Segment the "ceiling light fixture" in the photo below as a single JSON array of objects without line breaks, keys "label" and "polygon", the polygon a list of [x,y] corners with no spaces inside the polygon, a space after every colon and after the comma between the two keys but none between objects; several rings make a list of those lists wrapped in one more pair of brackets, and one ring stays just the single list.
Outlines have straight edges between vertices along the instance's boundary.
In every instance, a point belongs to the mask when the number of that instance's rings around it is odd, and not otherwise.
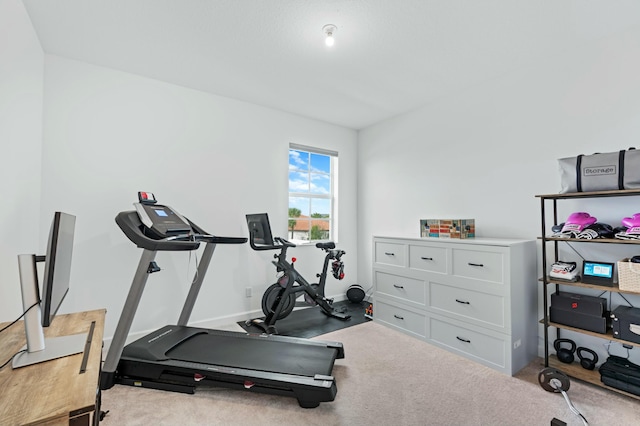
[{"label": "ceiling light fixture", "polygon": [[335,41],[334,36],[335,31],[336,32],[337,28],[335,25],[331,24],[326,24],[328,25],[323,26],[323,32],[326,36],[325,41],[326,46],[330,47],[334,45]]}]

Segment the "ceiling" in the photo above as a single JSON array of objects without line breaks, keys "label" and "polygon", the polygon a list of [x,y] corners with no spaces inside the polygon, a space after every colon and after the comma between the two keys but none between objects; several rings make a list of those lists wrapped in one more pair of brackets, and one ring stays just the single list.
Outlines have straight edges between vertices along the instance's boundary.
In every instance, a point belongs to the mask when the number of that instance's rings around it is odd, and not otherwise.
[{"label": "ceiling", "polygon": [[[592,0],[318,0],[23,0],[45,53],[107,67],[356,129],[362,128],[511,72],[640,24],[640,2],[633,0]],[[335,45],[330,49],[324,45],[322,27],[326,24],[336,24]]]}]

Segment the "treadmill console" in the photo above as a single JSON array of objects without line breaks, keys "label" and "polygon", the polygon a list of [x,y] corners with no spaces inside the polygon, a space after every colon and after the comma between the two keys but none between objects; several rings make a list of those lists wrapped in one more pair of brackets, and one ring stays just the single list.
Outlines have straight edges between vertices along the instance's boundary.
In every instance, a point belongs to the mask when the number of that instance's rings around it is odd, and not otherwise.
[{"label": "treadmill console", "polygon": [[200,243],[213,244],[241,244],[246,242],[248,238],[240,237],[223,237],[211,235],[169,206],[158,204],[153,193],[141,192],[137,194],[140,202],[134,203],[135,210],[120,212],[115,219],[119,227],[132,242],[141,248],[154,251],[181,251],[198,249]]},{"label": "treadmill console", "polygon": [[156,204],[156,200],[152,193],[139,193],[139,198],[140,202],[134,204],[141,222],[152,235],[154,237],[159,239],[168,238],[179,235],[188,234],[192,232],[192,227],[187,219],[174,210],[170,206]]}]

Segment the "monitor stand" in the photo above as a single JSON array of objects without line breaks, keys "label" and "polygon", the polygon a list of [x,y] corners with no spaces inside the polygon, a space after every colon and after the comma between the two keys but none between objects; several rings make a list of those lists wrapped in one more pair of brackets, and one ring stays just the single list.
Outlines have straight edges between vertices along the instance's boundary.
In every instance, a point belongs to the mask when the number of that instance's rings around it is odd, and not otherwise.
[{"label": "monitor stand", "polygon": [[68,356],[83,352],[87,341],[87,333],[83,333],[57,337],[45,338],[41,320],[41,310],[36,268],[37,256],[30,254],[18,256],[24,317],[24,324],[27,343],[13,359],[12,367],[17,368]]},{"label": "monitor stand", "polygon": [[45,339],[45,349],[34,352],[27,352],[27,344],[21,349],[25,352],[18,353],[13,359],[12,366],[14,369],[59,358],[77,354],[83,352],[87,341],[87,333],[82,333],[78,334]]}]

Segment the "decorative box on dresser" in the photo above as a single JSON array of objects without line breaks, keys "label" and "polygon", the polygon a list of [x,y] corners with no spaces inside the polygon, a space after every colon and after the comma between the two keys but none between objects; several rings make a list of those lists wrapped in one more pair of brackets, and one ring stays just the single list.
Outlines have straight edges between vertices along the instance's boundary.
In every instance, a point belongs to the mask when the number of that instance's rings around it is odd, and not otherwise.
[{"label": "decorative box on dresser", "polygon": [[373,237],[374,317],[375,321],[473,360],[511,376],[537,357],[538,329],[537,261],[535,241],[485,238],[460,239],[379,237]]}]

